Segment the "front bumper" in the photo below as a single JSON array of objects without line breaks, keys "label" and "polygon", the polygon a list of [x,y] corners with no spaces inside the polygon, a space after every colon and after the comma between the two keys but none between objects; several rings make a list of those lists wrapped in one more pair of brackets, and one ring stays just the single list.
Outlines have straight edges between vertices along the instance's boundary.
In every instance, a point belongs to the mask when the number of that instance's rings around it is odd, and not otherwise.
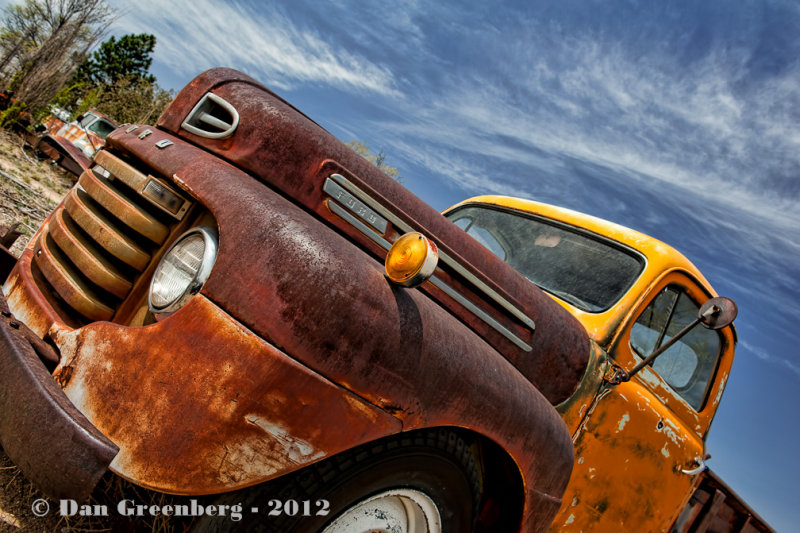
[{"label": "front bumper", "polygon": [[10,313],[4,297],[0,293],[0,310],[3,314],[0,324],[0,444],[11,459],[34,484],[46,494],[54,498],[70,498],[80,501],[85,500],[120,449],[99,431],[72,403],[58,386],[24,334],[22,326]]}]

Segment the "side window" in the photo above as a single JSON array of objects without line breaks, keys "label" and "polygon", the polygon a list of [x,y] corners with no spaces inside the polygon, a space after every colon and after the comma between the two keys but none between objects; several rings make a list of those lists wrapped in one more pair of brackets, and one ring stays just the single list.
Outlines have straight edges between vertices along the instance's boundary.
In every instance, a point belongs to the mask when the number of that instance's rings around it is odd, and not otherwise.
[{"label": "side window", "polygon": [[[691,331],[655,360],[652,367],[664,380],[696,410],[701,409],[716,365],[721,345],[718,332],[699,326]],[[638,355],[644,358],[670,339],[682,329],[696,318],[700,306],[693,301],[677,287],[670,286],[664,289],[651,303],[637,319],[631,330],[631,346]]]}]

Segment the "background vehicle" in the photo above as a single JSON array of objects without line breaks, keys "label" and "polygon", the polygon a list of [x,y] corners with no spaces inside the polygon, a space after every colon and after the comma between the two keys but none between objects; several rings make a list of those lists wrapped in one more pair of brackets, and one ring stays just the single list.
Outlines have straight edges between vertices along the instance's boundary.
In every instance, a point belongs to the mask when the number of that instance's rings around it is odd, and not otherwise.
[{"label": "background vehicle", "polygon": [[[200,75],[176,97],[154,127],[131,125],[115,130],[66,198],[44,224],[5,281],[0,383],[0,443],[27,476],[53,497],[84,499],[106,469],[152,490],[189,495],[226,494],[219,501],[269,501],[265,481],[286,479],[291,501],[309,502],[302,514],[279,512],[279,530],[344,531],[396,526],[431,531],[545,531],[552,521],[666,529],[691,496],[698,459],[732,359],[735,334],[730,325],[681,344],[703,364],[676,364],[670,378],[658,376],[671,351],[627,381],[614,381],[704,305],[713,292],[694,266],[666,246],[610,224],[555,208],[491,197],[466,202],[442,216],[255,81],[233,70],[215,69]],[[658,510],[636,508],[646,491],[612,495],[609,486],[637,444],[655,452],[637,454],[628,471],[659,485]],[[687,313],[668,313],[662,329],[640,318],[669,307]],[[605,485],[597,484],[594,468],[609,470]],[[537,261],[550,267],[530,270]]]},{"label": "background vehicle", "polygon": [[48,157],[77,177],[91,165],[91,159],[97,151],[105,145],[105,137],[119,126],[109,118],[96,110],[90,110],[72,122],[65,123],[59,118],[53,115],[46,120],[46,130],[32,142],[35,151]]}]

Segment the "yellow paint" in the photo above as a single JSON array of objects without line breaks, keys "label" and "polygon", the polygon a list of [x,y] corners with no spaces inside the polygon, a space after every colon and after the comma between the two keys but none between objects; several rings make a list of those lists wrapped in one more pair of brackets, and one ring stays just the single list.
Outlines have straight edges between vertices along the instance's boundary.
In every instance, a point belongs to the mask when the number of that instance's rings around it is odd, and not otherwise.
[{"label": "yellow paint", "polygon": [[663,531],[669,528],[688,497],[694,478],[680,471],[696,467],[695,458],[705,455],[704,440],[719,402],[732,364],[736,335],[733,326],[722,329],[721,355],[705,404],[699,412],[694,410],[650,367],[646,367],[629,382],[614,386],[603,384],[602,376],[607,375],[611,363],[629,371],[640,359],[629,346],[631,325],[657,294],[668,285],[678,285],[698,304],[717,294],[693,264],[673,248],[651,237],[607,221],[566,209],[531,201],[497,196],[481,196],[458,204],[489,204],[532,214],[582,228],[639,252],[647,259],[644,270],[628,291],[612,308],[600,313],[588,313],[552,297],[582,323],[593,342],[589,368],[577,392],[557,408],[573,434],[576,460],[571,479],[551,531],[617,532],[622,531]]}]

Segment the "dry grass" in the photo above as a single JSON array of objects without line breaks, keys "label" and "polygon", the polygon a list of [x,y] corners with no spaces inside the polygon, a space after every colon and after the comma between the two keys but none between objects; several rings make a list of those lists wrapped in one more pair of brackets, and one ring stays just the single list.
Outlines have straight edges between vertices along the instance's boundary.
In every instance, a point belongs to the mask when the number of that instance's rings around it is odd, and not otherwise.
[{"label": "dry grass", "polygon": [[52,210],[71,186],[73,181],[69,174],[45,161],[40,161],[33,157],[29,150],[25,150],[22,139],[4,130],[0,130],[0,225],[7,226],[17,222],[23,235],[11,250],[18,255],[46,217]]}]

